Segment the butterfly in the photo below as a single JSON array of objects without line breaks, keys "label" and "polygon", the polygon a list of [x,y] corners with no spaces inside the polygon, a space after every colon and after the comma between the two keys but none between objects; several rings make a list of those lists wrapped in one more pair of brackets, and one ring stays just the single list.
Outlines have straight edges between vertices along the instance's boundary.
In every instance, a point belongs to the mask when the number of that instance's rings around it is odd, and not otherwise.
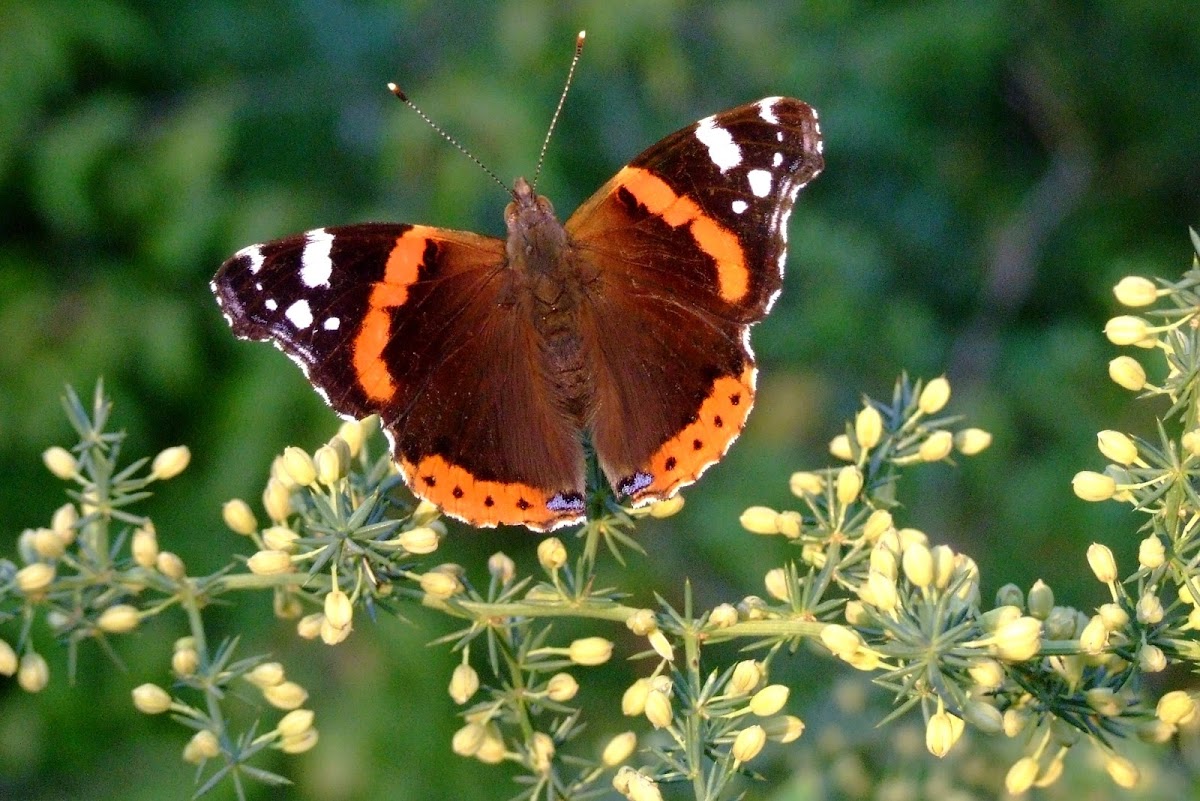
[{"label": "butterfly", "polygon": [[270,341],[295,361],[333,410],[350,419],[378,413],[400,472],[411,490],[453,517],[479,527],[518,523],[540,532],[586,521],[586,440],[613,491],[636,506],[671,497],[723,457],[746,423],[755,395],[756,369],[748,332],[770,309],[781,289],[789,219],[797,194],[824,168],[818,114],[800,99],[770,97],[707,117],[670,135],[639,154],[561,224],[549,201],[519,177],[504,212],[506,239],[422,225],[375,223],[322,228],[241,249],[223,264],[211,285],[231,329],[241,338]]}]

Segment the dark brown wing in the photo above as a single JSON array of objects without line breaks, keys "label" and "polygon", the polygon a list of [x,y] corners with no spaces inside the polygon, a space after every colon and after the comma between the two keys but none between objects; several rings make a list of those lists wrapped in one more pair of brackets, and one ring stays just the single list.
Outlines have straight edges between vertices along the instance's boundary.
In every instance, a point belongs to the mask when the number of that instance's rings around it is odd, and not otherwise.
[{"label": "dark brown wing", "polygon": [[541,531],[583,520],[583,454],[574,425],[563,415],[544,373],[530,324],[515,312],[511,272],[504,267],[504,243],[498,239],[422,226],[375,224],[323,229],[244,249],[221,266],[212,287],[236,334],[244,338],[270,341],[299,364],[314,386],[340,414],[357,418],[378,412],[393,446],[394,456],[413,491],[474,526],[519,523]]},{"label": "dark brown wing", "polygon": [[722,457],[743,427],[754,398],[755,372],[748,327],[766,314],[780,289],[786,250],[787,222],[798,191],[820,172],[823,163],[817,115],[806,103],[788,98],[768,98],[705,119],[671,135],[635,159],[576,212],[566,224],[577,258],[593,263],[600,277],[589,291],[590,305],[582,321],[593,350],[596,399],[592,436],[600,462],[614,488],[639,503],[669,497]]}]

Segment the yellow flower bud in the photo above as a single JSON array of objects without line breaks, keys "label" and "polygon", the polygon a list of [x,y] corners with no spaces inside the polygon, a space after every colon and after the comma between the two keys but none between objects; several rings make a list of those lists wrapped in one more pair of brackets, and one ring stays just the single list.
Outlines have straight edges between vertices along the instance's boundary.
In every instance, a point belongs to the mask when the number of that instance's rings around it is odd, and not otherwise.
[{"label": "yellow flower bud", "polygon": [[561,672],[552,676],[547,683],[546,694],[550,700],[560,703],[564,703],[573,699],[579,691],[579,684],[569,673]]},{"label": "yellow flower bud", "polygon": [[1031,787],[1039,772],[1039,766],[1037,760],[1031,757],[1022,757],[1015,762],[1008,772],[1005,779],[1005,787],[1010,795],[1019,795],[1025,792]]},{"label": "yellow flower bud", "polygon": [[1128,466],[1138,459],[1137,447],[1131,438],[1121,432],[1113,430],[1103,430],[1097,433],[1098,448],[1105,457],[1118,464]]},{"label": "yellow flower bud", "polygon": [[1106,584],[1112,584],[1118,580],[1117,566],[1112,552],[1108,547],[1098,543],[1092,543],[1087,550],[1087,560],[1093,572],[1099,581]]},{"label": "yellow flower bud", "polygon": [[292,553],[296,551],[299,534],[286,525],[279,524],[268,527],[262,531],[262,539],[266,550]]},{"label": "yellow flower bud", "polygon": [[350,627],[353,614],[353,605],[345,592],[339,589],[334,589],[325,595],[323,606],[325,616],[330,625],[339,629]]},{"label": "yellow flower bud", "polygon": [[660,629],[656,629],[648,634],[648,640],[652,648],[661,658],[669,661],[673,661],[674,657],[673,647],[664,633]]},{"label": "yellow flower bud", "polygon": [[1153,644],[1145,643],[1138,649],[1137,658],[1139,667],[1143,672],[1148,674],[1160,672],[1166,669],[1167,665],[1166,655],[1161,648]]},{"label": "yellow flower bud", "polygon": [[791,588],[788,579],[786,570],[783,568],[775,568],[767,572],[764,578],[764,583],[768,594],[775,599],[786,602],[790,601],[791,593]]},{"label": "yellow flower bud", "polygon": [[731,696],[740,696],[747,695],[757,687],[764,677],[762,665],[757,660],[749,659],[740,661],[735,665],[728,684],[727,691]]},{"label": "yellow flower bud", "polygon": [[1175,726],[1190,724],[1195,718],[1197,713],[1197,703],[1191,694],[1182,690],[1176,690],[1165,693],[1159,700],[1156,707],[1156,717],[1165,723]]},{"label": "yellow flower bud", "polygon": [[556,749],[552,738],[543,732],[535,732],[530,739],[529,750],[529,760],[530,766],[535,773],[544,774],[548,772]]},{"label": "yellow flower bud", "polygon": [[539,563],[545,570],[552,572],[562,568],[568,557],[565,546],[558,537],[549,537],[538,543],[537,554]]},{"label": "yellow flower bud", "polygon": [[0,638],[0,675],[7,676],[11,676],[15,674],[18,668],[18,659],[13,647],[6,641]]},{"label": "yellow flower bud", "polygon": [[1109,475],[1092,471],[1079,471],[1072,480],[1072,487],[1075,494],[1084,501],[1097,502],[1108,500],[1117,492],[1116,481]]},{"label": "yellow flower bud", "polygon": [[763,688],[753,695],[749,703],[750,712],[759,717],[768,717],[779,713],[787,701],[790,691],[786,685],[774,684]]},{"label": "yellow flower bud", "polygon": [[849,437],[845,434],[840,434],[831,439],[829,446],[829,451],[831,455],[838,459],[845,461],[853,461],[854,457]]},{"label": "yellow flower bud", "polygon": [[269,519],[277,523],[284,523],[291,511],[291,491],[285,483],[277,478],[273,477],[268,480],[264,491],[262,500]]},{"label": "yellow flower bud", "polygon": [[1112,754],[1105,760],[1105,769],[1115,784],[1124,789],[1133,789],[1140,782],[1140,772],[1136,765],[1127,758]]},{"label": "yellow flower bud", "polygon": [[963,719],[941,710],[931,716],[926,727],[926,749],[933,755],[939,758],[944,757],[958,741],[964,729]]},{"label": "yellow flower bud", "polygon": [[1183,434],[1181,440],[1181,444],[1186,451],[1193,456],[1200,455],[1200,429],[1191,429]]},{"label": "yellow flower bud", "polygon": [[848,506],[858,497],[863,485],[863,477],[861,472],[856,466],[850,465],[840,469],[836,481],[836,495],[839,503],[843,506]]},{"label": "yellow flower bud", "polygon": [[899,597],[896,586],[895,581],[888,576],[880,572],[873,570],[869,572],[867,582],[858,588],[859,598],[865,603],[887,613],[895,612],[899,604]]},{"label": "yellow flower bud", "polygon": [[893,529],[893,517],[889,511],[881,509],[877,509],[869,515],[864,525],[863,536],[866,541],[870,543],[878,542],[883,535],[888,531]]},{"label": "yellow flower bud", "polygon": [[644,715],[655,729],[665,728],[671,724],[673,716],[670,700],[666,693],[657,689],[651,689],[646,696]]},{"label": "yellow flower bud", "polygon": [[65,551],[66,543],[54,529],[45,528],[34,529],[33,538],[34,549],[39,558],[51,560],[57,559],[62,556]]},{"label": "yellow flower bud", "polygon": [[738,619],[737,609],[732,605],[728,603],[722,603],[713,609],[708,618],[708,624],[716,628],[726,628],[737,623]]},{"label": "yellow flower bud", "polygon": [[320,637],[323,643],[331,646],[336,645],[348,638],[352,630],[350,625],[339,627],[332,625],[328,618],[323,615],[320,628]]},{"label": "yellow flower bud", "polygon": [[271,549],[258,551],[247,560],[247,565],[251,572],[257,575],[276,575],[291,572],[292,566],[290,555],[286,551]]},{"label": "yellow flower bud", "polygon": [[145,683],[133,689],[132,698],[135,708],[140,712],[151,715],[164,713],[170,709],[172,702],[172,698],[163,688],[151,683]]},{"label": "yellow flower bud", "polygon": [[1049,617],[1054,605],[1055,598],[1052,588],[1039,578],[1030,589],[1027,600],[1027,608],[1032,616],[1044,621]]},{"label": "yellow flower bud", "polygon": [[949,401],[951,391],[948,380],[944,377],[938,377],[928,382],[922,390],[918,398],[918,409],[925,414],[935,414],[943,409]]},{"label": "yellow flower bud", "polygon": [[257,665],[245,674],[245,679],[252,684],[261,689],[279,685],[285,680],[285,672],[283,666],[278,662],[265,662]]},{"label": "yellow flower bud", "polygon": [[765,535],[771,535],[779,533],[778,522],[779,513],[774,510],[764,506],[753,506],[748,508],[741,514],[739,521],[742,527],[751,533]]},{"label": "yellow flower bud", "polygon": [[457,577],[447,572],[433,570],[420,576],[419,583],[422,590],[431,597],[437,599],[447,599],[459,593],[463,588]]},{"label": "yellow flower bud", "polygon": [[915,544],[904,549],[902,557],[902,568],[905,576],[912,585],[919,588],[926,589],[932,585],[934,577],[934,569],[933,554],[929,547],[923,544]]},{"label": "yellow flower bud", "polygon": [[1140,723],[1136,729],[1136,736],[1143,742],[1158,745],[1164,744],[1172,738],[1178,730],[1176,726],[1166,723],[1158,718],[1153,718]]},{"label": "yellow flower bud", "polygon": [[1133,345],[1147,339],[1150,335],[1149,327],[1145,320],[1136,316],[1122,315],[1107,320],[1104,331],[1110,342],[1118,346]]},{"label": "yellow flower bud", "polygon": [[965,456],[974,456],[987,449],[993,441],[992,434],[980,428],[970,427],[957,432],[954,436],[955,447]]},{"label": "yellow flower bud", "polygon": [[15,575],[15,582],[19,591],[28,597],[35,598],[40,598],[53,581],[55,577],[55,569],[52,565],[41,562],[36,562],[19,569]]},{"label": "yellow flower bud", "polygon": [[1165,561],[1165,546],[1156,534],[1152,533],[1139,543],[1138,562],[1143,567],[1152,570],[1161,566]]},{"label": "yellow flower bud", "polygon": [[52,446],[43,452],[42,457],[44,464],[53,475],[62,480],[70,480],[78,477],[78,463],[75,457],[67,450],[59,446]]},{"label": "yellow flower bud", "polygon": [[1081,632],[1079,637],[1081,650],[1086,654],[1097,655],[1102,654],[1108,644],[1109,633],[1103,618],[1098,615],[1092,617]]},{"label": "yellow flower bud", "polygon": [[843,659],[847,659],[865,645],[861,636],[854,630],[839,624],[828,624],[822,630],[820,636],[821,641],[830,652]]},{"label": "yellow flower bud", "polygon": [[156,534],[153,527],[142,527],[135,530],[131,542],[131,552],[135,563],[146,569],[155,569],[159,552]]},{"label": "yellow flower bud", "polygon": [[284,710],[292,710],[301,707],[308,698],[308,692],[300,685],[290,680],[286,680],[277,684],[261,688],[265,700],[276,708]]},{"label": "yellow flower bud", "polygon": [[486,735],[486,728],[480,723],[469,723],[456,731],[451,741],[452,752],[460,756],[467,757],[475,756],[482,744]]},{"label": "yellow flower bud", "polygon": [[297,735],[287,736],[281,737],[278,746],[279,750],[284,753],[293,755],[303,753],[309,750],[316,745],[319,738],[318,733],[316,729],[311,728]]},{"label": "yellow flower bud", "polygon": [[648,694],[651,688],[650,679],[640,678],[626,689],[622,698],[622,712],[625,716],[634,717],[643,714]]},{"label": "yellow flower bud", "polygon": [[184,677],[188,677],[194,675],[199,666],[199,653],[193,648],[185,648],[175,650],[172,655],[172,670],[177,676]]},{"label": "yellow flower bud", "polygon": [[773,718],[765,723],[764,727],[769,738],[778,742],[785,744],[795,741],[804,733],[805,723],[798,717],[791,715],[785,715]]},{"label": "yellow flower bud", "polygon": [[180,445],[167,448],[157,454],[153,460],[151,467],[151,478],[158,480],[168,480],[177,476],[183,472],[190,462],[190,451],[188,447]]},{"label": "yellow flower bud", "polygon": [[991,690],[999,688],[1004,683],[1005,675],[1003,666],[996,660],[986,657],[981,657],[971,663],[968,672],[975,684],[985,690]]},{"label": "yellow flower bud", "polygon": [[1111,632],[1120,630],[1124,628],[1128,625],[1130,619],[1128,614],[1120,604],[1111,602],[1101,605],[1097,611],[1102,620],[1107,631]]},{"label": "yellow flower bud", "polygon": [[192,764],[199,764],[220,754],[220,748],[219,741],[215,734],[210,730],[205,729],[197,732],[189,741],[184,750],[183,755],[184,760]]},{"label": "yellow flower bud", "polygon": [[1116,384],[1130,391],[1141,391],[1147,383],[1147,378],[1144,368],[1134,358],[1127,356],[1118,356],[1109,362],[1109,376]]},{"label": "yellow flower bud", "polygon": [[488,568],[489,574],[497,578],[503,583],[507,583],[513,580],[516,570],[515,562],[503,552],[497,552],[488,559]]},{"label": "yellow flower bud", "polygon": [[684,507],[684,498],[681,494],[677,494],[667,499],[653,502],[649,507],[649,514],[652,518],[659,519],[664,519],[675,515]]},{"label": "yellow flower bud", "polygon": [[249,536],[258,530],[258,524],[254,514],[247,503],[241,499],[232,499],[224,504],[222,508],[222,516],[226,526],[234,532],[245,536]]},{"label": "yellow flower bud", "polygon": [[367,428],[364,421],[351,420],[343,422],[340,426],[336,437],[346,444],[348,451],[349,459],[357,458],[367,435]]},{"label": "yellow flower bud", "polygon": [[602,753],[601,762],[608,767],[614,767],[622,763],[632,755],[637,743],[637,738],[635,732],[627,731],[613,737],[606,745]]},{"label": "yellow flower bud", "polygon": [[1118,302],[1125,306],[1134,307],[1139,307],[1151,305],[1157,300],[1159,292],[1153,281],[1139,276],[1125,276],[1113,287],[1113,292]]},{"label": "yellow flower bud", "polygon": [[348,447],[342,442],[342,447],[338,448],[331,444],[324,445],[317,449],[312,458],[317,481],[327,486],[331,486],[345,477],[348,467]]},{"label": "yellow flower bud", "polygon": [[1114,717],[1120,714],[1124,709],[1126,704],[1123,698],[1115,693],[1111,687],[1094,687],[1087,690],[1084,694],[1085,700],[1090,708],[1100,715],[1106,717]]},{"label": "yellow flower bud", "polygon": [[792,493],[798,497],[805,497],[805,495],[821,495],[824,491],[825,479],[818,474],[810,472],[795,472],[790,476],[789,487]]},{"label": "yellow flower bud", "polygon": [[855,439],[862,448],[869,450],[877,445],[883,434],[883,422],[881,414],[875,406],[868,404],[857,413],[855,420]]},{"label": "yellow flower bud", "polygon": [[49,682],[49,668],[47,662],[40,654],[31,651],[26,653],[20,658],[17,671],[17,680],[20,687],[27,692],[34,693],[40,692]]},{"label": "yellow flower bud", "polygon": [[735,738],[731,751],[732,755],[736,763],[743,763],[752,760],[760,753],[766,742],[766,733],[763,727],[759,725],[752,725],[739,732]]},{"label": "yellow flower bud", "polygon": [[941,461],[949,456],[953,448],[953,436],[950,431],[940,430],[931,433],[918,447],[918,454],[922,462],[929,463]]},{"label": "yellow flower bud", "polygon": [[185,565],[181,558],[175,553],[167,551],[160,551],[155,558],[155,568],[163,575],[175,580],[182,580],[186,575],[186,570]]},{"label": "yellow flower bud", "polygon": [[299,486],[310,486],[316,482],[317,478],[316,468],[312,458],[305,450],[294,446],[290,446],[284,449],[282,466],[285,473]]},{"label": "yellow flower bud", "polygon": [[480,685],[478,674],[469,664],[461,663],[454,668],[448,688],[448,693],[455,703],[461,705],[466,704],[478,690]]},{"label": "yellow flower bud", "polygon": [[297,633],[301,638],[310,640],[314,639],[320,635],[321,629],[325,621],[323,613],[312,613],[301,618],[297,624]]},{"label": "yellow flower bud", "polygon": [[298,737],[313,728],[314,712],[308,709],[296,709],[284,715],[277,725],[275,731],[282,737]]},{"label": "yellow flower bud", "polygon": [[140,614],[134,606],[127,604],[116,604],[105,609],[97,619],[97,625],[102,631],[113,634],[126,633],[136,628],[140,622]]},{"label": "yellow flower bud", "polygon": [[585,666],[595,666],[606,663],[612,655],[613,643],[601,637],[587,637],[574,640],[570,645],[568,651],[569,658],[573,663]]},{"label": "yellow flower bud", "polygon": [[1000,626],[995,635],[995,649],[997,657],[1003,661],[1016,662],[1026,661],[1036,655],[1041,644],[1042,622],[1030,616],[1024,616]]}]

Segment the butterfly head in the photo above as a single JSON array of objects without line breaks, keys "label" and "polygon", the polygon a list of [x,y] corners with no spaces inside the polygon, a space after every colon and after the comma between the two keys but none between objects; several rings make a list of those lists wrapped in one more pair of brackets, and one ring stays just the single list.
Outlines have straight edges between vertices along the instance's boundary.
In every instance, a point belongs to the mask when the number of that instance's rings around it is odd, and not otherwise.
[{"label": "butterfly head", "polygon": [[546,197],[536,193],[524,177],[516,179],[513,190],[513,200],[506,206],[505,219],[508,232],[509,258],[528,258],[533,254],[539,252],[550,254],[555,253],[554,249],[565,246],[566,238],[565,230],[557,218],[552,205]]}]

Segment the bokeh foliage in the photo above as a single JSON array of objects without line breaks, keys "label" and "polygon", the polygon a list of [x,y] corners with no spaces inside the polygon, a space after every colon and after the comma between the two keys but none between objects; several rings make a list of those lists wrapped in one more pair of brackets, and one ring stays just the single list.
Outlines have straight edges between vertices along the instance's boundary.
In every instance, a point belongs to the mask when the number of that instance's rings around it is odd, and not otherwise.
[{"label": "bokeh foliage", "polygon": [[[631,566],[644,586],[672,595],[686,573],[707,605],[759,590],[762,573],[788,556],[785,548],[749,547],[736,513],[753,502],[786,507],[788,472],[825,461],[824,444],[865,393],[886,396],[897,371],[951,377],[958,409],[997,435],[990,453],[955,470],[927,469],[899,518],[975,556],[991,585],[1047,579],[1063,600],[1085,607],[1098,588],[1084,581],[1083,547],[1095,538],[1132,553],[1131,515],[1074,499],[1068,481],[1077,468],[1095,466],[1094,432],[1105,427],[1147,432],[1149,415],[1130,417],[1126,394],[1106,380],[1104,365],[1114,352],[1098,332],[1115,308],[1108,289],[1123,273],[1178,275],[1191,255],[1186,229],[1200,217],[1200,34],[1186,1],[841,3],[833,2],[438,2],[281,3],[10,0],[0,3],[0,464],[0,496],[10,543],[24,526],[42,525],[62,499],[37,454],[68,436],[57,398],[66,382],[86,390],[102,374],[136,454],[185,441],[195,462],[150,505],[161,535],[200,573],[241,544],[220,525],[220,502],[235,495],[256,499],[271,455],[290,442],[311,448],[333,433],[334,421],[292,365],[272,349],[234,341],[206,288],[215,266],[241,245],[319,226],[384,218],[501,233],[502,192],[385,91],[392,79],[504,179],[530,172],[579,27],[590,33],[584,61],[549,154],[542,186],[564,215],[641,148],[702,115],[768,94],[795,94],[821,110],[828,166],[793,214],[788,282],[776,311],[755,332],[762,391],[748,430],[724,463],[690,491],[684,514],[644,530],[652,559]],[[262,607],[230,611],[229,626],[306,661],[325,739],[297,775],[292,798],[492,798],[508,792],[488,769],[450,756],[449,657],[423,644],[437,631],[386,620],[333,651],[300,643]],[[127,687],[163,669],[175,631],[145,630],[121,650],[131,675],[121,675],[100,653],[85,654],[74,688],[58,663],[50,690],[35,698],[0,684],[0,797],[182,798],[186,776],[170,731],[131,712]],[[456,561],[476,567],[496,548],[528,561],[533,537],[512,531],[452,538]],[[813,697],[796,701],[815,730],[831,680],[811,678]],[[610,697],[633,675],[614,666]]]}]

